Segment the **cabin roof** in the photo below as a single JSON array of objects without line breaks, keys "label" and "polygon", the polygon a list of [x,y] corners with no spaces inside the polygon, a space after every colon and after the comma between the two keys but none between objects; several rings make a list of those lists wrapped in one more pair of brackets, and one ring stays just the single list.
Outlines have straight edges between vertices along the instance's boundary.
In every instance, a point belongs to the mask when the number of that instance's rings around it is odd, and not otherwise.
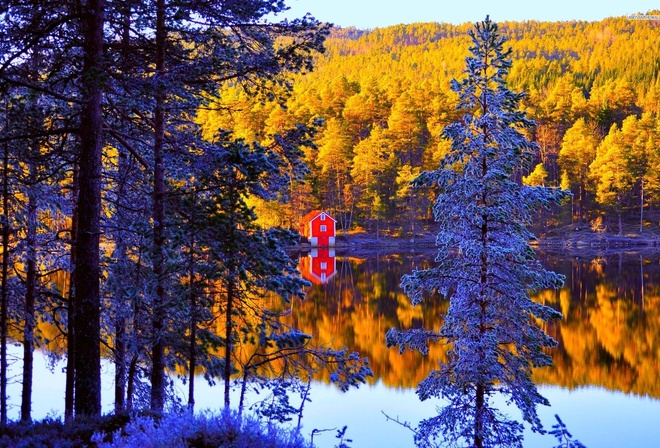
[{"label": "cabin roof", "polygon": [[328,212],[321,210],[315,210],[308,213],[302,217],[302,222],[305,223],[309,222],[313,220],[322,213],[323,213],[330,219],[334,222],[336,223],[336,221]]}]

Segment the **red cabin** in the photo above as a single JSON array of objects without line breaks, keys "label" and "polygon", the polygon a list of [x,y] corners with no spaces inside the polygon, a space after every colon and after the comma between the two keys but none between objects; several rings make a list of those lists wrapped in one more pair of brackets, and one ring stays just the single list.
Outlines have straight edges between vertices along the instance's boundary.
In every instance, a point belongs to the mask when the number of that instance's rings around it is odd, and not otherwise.
[{"label": "red cabin", "polygon": [[315,284],[324,284],[336,274],[336,261],[334,249],[325,247],[323,248],[315,248],[306,256],[301,258],[299,267],[303,277]]},{"label": "red cabin", "polygon": [[336,220],[330,216],[326,211],[313,211],[303,216],[300,228],[300,234],[308,239],[312,246],[334,246],[336,233]]}]

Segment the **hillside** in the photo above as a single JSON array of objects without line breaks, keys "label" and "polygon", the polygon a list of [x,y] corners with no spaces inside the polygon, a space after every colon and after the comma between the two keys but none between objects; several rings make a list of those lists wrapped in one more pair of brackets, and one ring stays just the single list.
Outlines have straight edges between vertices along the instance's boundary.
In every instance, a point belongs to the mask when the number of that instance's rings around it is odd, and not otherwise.
[{"label": "hillside", "polygon": [[[433,191],[410,193],[408,183],[421,170],[432,169],[448,148],[448,142],[439,137],[445,125],[460,118],[455,109],[455,96],[450,90],[451,79],[461,79],[468,49],[470,24],[419,23],[371,30],[335,29],[327,41],[325,54],[317,58],[314,72],[293,78],[293,89],[284,109],[275,103],[260,103],[233,86],[222,92],[223,111],[201,111],[200,119],[208,133],[219,127],[231,129],[240,137],[268,142],[268,136],[300,122],[308,124],[319,118],[323,120],[315,139],[318,150],[308,150],[308,163],[312,171],[305,185],[295,184],[290,190],[291,203],[254,203],[266,223],[295,227],[298,218],[311,208],[323,207],[334,213],[344,229],[385,227],[392,232],[412,233],[415,224],[429,220]],[[513,64],[507,81],[513,90],[528,92],[523,107],[539,126],[529,136],[540,146],[537,161],[519,171],[520,181],[568,187],[574,193],[573,204],[541,216],[543,227],[600,219],[616,232],[619,215],[625,221],[639,215],[640,206],[653,209],[660,203],[660,151],[654,142],[660,141],[660,22],[619,17],[596,22],[504,22],[499,25],[509,40]],[[613,181],[611,172],[624,173]]]}]

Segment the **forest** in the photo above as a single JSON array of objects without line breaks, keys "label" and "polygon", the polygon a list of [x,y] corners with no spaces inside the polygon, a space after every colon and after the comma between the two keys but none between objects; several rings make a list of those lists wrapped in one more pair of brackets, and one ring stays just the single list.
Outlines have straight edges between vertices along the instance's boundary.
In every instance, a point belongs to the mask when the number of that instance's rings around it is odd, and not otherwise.
[{"label": "forest", "polygon": [[[0,318],[0,427],[8,425],[7,387],[10,367],[7,345],[20,344],[20,420],[32,421],[33,363],[36,349],[66,359],[65,421],[101,415],[101,358],[111,359],[115,367],[113,396],[116,414],[140,408],[162,413],[171,403],[171,373],[185,378],[189,387],[187,409],[194,409],[195,378],[223,382],[223,407],[243,409],[245,388],[267,389],[276,398],[259,412],[277,420],[297,411],[287,404],[286,390],[305,391],[314,376],[328,378],[343,390],[364,383],[373,373],[367,359],[343,346],[317,346],[311,335],[287,319],[287,305],[310,285],[301,278],[290,248],[300,241],[295,231],[301,216],[312,209],[325,208],[337,218],[341,230],[410,235],[428,228],[438,188],[413,188],[412,179],[436,166],[451,148],[441,131],[462,118],[450,80],[462,77],[473,25],[417,24],[370,30],[333,28],[309,16],[272,25],[263,18],[284,10],[281,1],[229,2],[218,10],[209,2],[192,3],[123,1],[51,2],[7,0],[0,25],[0,152],[2,156],[0,206],[2,210]],[[516,167],[515,180],[522,185],[570,189],[573,198],[535,216],[543,230],[580,222],[598,231],[621,232],[625,223],[654,230],[660,198],[660,41],[657,22],[614,18],[596,22],[503,22],[499,27],[513,49],[508,88],[528,92],[520,106],[538,126],[520,131],[539,148],[533,162]],[[239,403],[230,403],[230,390],[237,384],[241,392]]]},{"label": "forest", "polygon": [[[101,359],[112,359],[114,366],[114,410],[117,415],[142,408],[159,414],[173,404],[171,373],[187,379],[189,411],[194,409],[195,378],[202,374],[211,382],[222,379],[225,409],[229,409],[233,376],[242,386],[268,389],[284,401],[285,391],[322,369],[332,369],[334,382],[344,389],[361,382],[371,373],[367,362],[344,348],[316,347],[309,335],[282,323],[279,314],[266,308],[266,298],[272,293],[285,302],[303,295],[306,284],[286,250],[296,239],[288,229],[259,227],[247,198],[271,199],[307,173],[301,146],[310,145],[314,130],[304,124],[284,128],[259,141],[247,141],[220,127],[202,136],[196,114],[216,101],[223,85],[240,85],[256,98],[279,99],[291,87],[291,74],[311,71],[313,54],[322,51],[329,27],[310,16],[274,24],[263,19],[286,9],[281,1],[212,3],[75,1],[58,3],[3,1],[0,28],[0,149],[2,153],[2,255],[0,315],[0,430],[8,427],[8,380],[20,376],[20,422],[32,422],[34,351],[47,348],[50,357],[66,357],[65,423],[101,416]],[[286,414],[289,408],[277,402],[263,413]],[[23,347],[19,361],[8,355],[9,344]],[[244,393],[234,408],[242,410]]]},{"label": "forest", "polygon": [[[325,208],[336,216],[343,230],[363,229],[374,233],[381,227],[394,234],[410,234],[431,222],[430,208],[435,192],[421,189],[410,195],[409,181],[422,171],[433,169],[450,146],[440,135],[445,126],[461,118],[455,109],[457,98],[449,88],[451,79],[460,79],[469,45],[467,31],[472,24],[418,23],[371,30],[334,29],[326,42],[326,53],[316,56],[314,72],[296,76],[293,91],[284,105],[252,100],[238,88],[228,87],[218,110],[200,111],[197,118],[208,136],[219,125],[248,140],[259,139],[288,125],[323,121],[314,139],[316,149],[307,149],[307,158],[311,171],[304,184],[294,184],[289,203],[254,201],[263,224],[295,227],[301,215],[314,208]],[[622,232],[621,223],[630,223],[638,231],[659,225],[655,211],[660,201],[660,155],[657,142],[660,137],[660,35],[657,21],[635,21],[623,17],[594,22],[502,22],[500,28],[512,48],[513,65],[507,79],[510,89],[527,93],[522,107],[538,125],[528,135],[540,148],[534,164],[518,169],[518,180],[533,185],[560,186],[573,192],[572,200],[538,221],[540,230],[579,222],[598,231]]]}]

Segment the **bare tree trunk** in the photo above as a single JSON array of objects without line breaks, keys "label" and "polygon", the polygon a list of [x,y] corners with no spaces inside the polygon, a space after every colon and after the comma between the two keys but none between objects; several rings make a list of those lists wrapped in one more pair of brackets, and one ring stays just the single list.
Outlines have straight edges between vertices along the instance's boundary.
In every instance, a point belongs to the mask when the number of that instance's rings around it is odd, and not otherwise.
[{"label": "bare tree trunk", "polygon": [[640,204],[640,234],[641,234],[643,230],[644,205],[644,180],[643,178],[641,179]]},{"label": "bare tree trunk", "polygon": [[[127,298],[125,293],[119,293],[114,299],[120,302],[113,320],[115,336],[114,351],[114,362],[115,366],[114,385],[114,408],[116,415],[125,411],[126,383],[127,342],[126,319],[123,308],[126,304]],[[120,262],[126,258],[126,246],[121,235],[117,238],[115,250],[116,258]],[[119,182],[117,190],[117,200],[120,201],[123,196],[123,182]],[[125,166],[125,158],[120,153],[119,160],[119,173]]]},{"label": "bare tree trunk", "polygon": [[104,0],[89,0],[83,10],[82,19],[84,63],[82,77],[84,106],[81,114],[80,135],[78,214],[78,230],[76,240],[77,263],[75,267],[74,288],[75,307],[74,324],[77,342],[74,348],[76,361],[75,376],[75,413],[77,417],[101,415],[100,342],[99,247],[100,237],[101,191],[101,162],[103,144],[102,85],[104,46]]},{"label": "bare tree trunk", "polygon": [[[8,286],[9,246],[10,229],[9,228],[9,146],[6,141],[3,146],[4,150],[3,159],[3,181],[2,202],[3,206],[2,225],[2,278],[0,308],[0,426],[5,427],[7,423],[7,333],[8,301]],[[5,109],[6,125],[8,127],[7,106]]]},{"label": "bare tree trunk", "polygon": [[115,401],[114,408],[116,414],[123,412],[125,409],[125,396],[126,374],[126,341],[125,320],[122,318],[118,318],[115,324],[115,348],[114,352],[115,372],[115,378],[114,397]]},{"label": "bare tree trunk", "polygon": [[238,410],[239,416],[242,416],[244,408],[244,404],[245,396],[247,388],[248,372],[248,370],[244,368],[242,378],[241,387]]},{"label": "bare tree trunk", "polygon": [[129,366],[127,376],[126,405],[126,409],[130,411],[133,409],[133,400],[135,385],[135,377],[137,372],[137,368],[138,356],[134,355]]},{"label": "bare tree trunk", "polygon": [[483,448],[483,423],[485,403],[485,389],[483,384],[478,384],[476,390],[476,399],[475,422],[475,427],[474,444],[475,448]]},{"label": "bare tree trunk", "polygon": [[195,400],[194,399],[195,380],[196,358],[196,321],[194,316],[196,304],[193,296],[191,303],[193,317],[191,315],[190,339],[189,362],[189,377],[188,400],[188,407],[191,412],[194,411]]},{"label": "bare tree trunk", "polygon": [[164,163],[163,156],[165,140],[165,114],[164,110],[165,94],[163,87],[159,85],[165,69],[165,46],[166,42],[165,17],[165,0],[156,0],[156,72],[154,81],[157,86],[155,97],[156,103],[154,113],[154,180],[153,190],[154,250],[153,269],[157,284],[153,307],[152,326],[152,338],[151,409],[159,412],[163,410],[165,395],[165,369],[164,350],[165,346],[163,331],[165,297],[164,276],[164,199],[165,192],[164,177]]},{"label": "bare tree trunk", "polygon": [[[115,402],[115,414],[120,413],[126,410],[127,343],[126,320],[125,315],[120,312],[120,315],[115,318],[115,348],[114,352],[115,374],[115,386],[114,390]],[[122,11],[123,18],[121,38],[122,44],[121,50],[124,60],[123,66],[126,71],[130,70],[129,62],[130,46],[131,5],[127,4]],[[125,154],[119,152],[119,158],[117,174],[121,177],[128,167]],[[123,238],[119,237],[117,243],[117,255],[118,260],[125,259],[126,255],[126,249]],[[125,193],[125,178],[117,181],[117,200],[121,201]],[[122,294],[121,298],[123,307],[123,301],[127,298]]]},{"label": "bare tree trunk", "polygon": [[581,180],[580,183],[578,187],[578,221],[580,222],[584,220],[584,201],[583,184]]},{"label": "bare tree trunk", "polygon": [[[189,410],[193,412],[195,403],[194,396],[195,380],[196,358],[196,332],[197,328],[196,315],[196,309],[197,305],[195,288],[194,259],[194,247],[195,243],[194,236],[191,236],[190,249],[189,270],[190,308],[191,306],[190,319],[190,336],[189,359],[189,377],[188,406]],[[191,223],[194,227],[194,210],[191,214]],[[191,235],[195,233],[191,228]],[[193,205],[197,201],[194,198]]]},{"label": "bare tree trunk", "polygon": [[233,280],[230,272],[230,278],[228,279],[227,292],[226,318],[225,321],[225,354],[224,377],[224,405],[227,410],[230,405],[230,387],[232,344],[232,317],[233,311],[234,289]]},{"label": "bare tree trunk", "polygon": [[[115,342],[114,347],[114,362],[115,366],[114,385],[114,406],[115,414],[119,414],[125,410],[125,400],[127,344],[126,323],[126,319],[122,309],[126,300],[126,296],[122,293],[115,299],[120,301],[118,312],[114,319]],[[126,248],[121,236],[117,239],[115,251],[117,260],[123,260],[126,256]],[[119,159],[119,173],[124,165],[124,158],[120,154]],[[120,182],[117,193],[119,201],[123,194]]]},{"label": "bare tree trunk", "polygon": [[[21,422],[31,422],[31,417],[33,366],[33,353],[34,347],[33,343],[34,335],[35,318],[36,276],[36,243],[37,221],[37,207],[35,195],[32,191],[28,191],[28,201],[27,208],[28,212],[27,221],[27,236],[26,240],[27,246],[26,291],[24,306],[23,351],[22,392],[21,405]],[[35,175],[33,166],[31,166],[30,181],[33,182]]]},{"label": "bare tree trunk", "polygon": [[[138,329],[141,325],[139,318],[140,306],[138,300],[134,297],[132,297],[132,314],[131,319],[132,335],[131,333],[132,355],[131,360],[128,367],[126,393],[126,409],[130,411],[133,409],[133,400],[135,388],[135,380],[137,371],[137,367],[139,359],[139,352]],[[134,285],[138,285],[140,281],[142,260],[142,251],[140,250],[136,264]]]},{"label": "bare tree trunk", "polygon": [[[67,350],[66,373],[65,396],[65,423],[71,423],[74,417],[75,383],[75,329],[74,325],[75,317],[75,268],[70,272],[67,309]],[[78,216],[77,209],[74,209],[71,224],[71,231],[70,266],[76,267],[76,241],[78,229]],[[78,192],[78,167],[74,166],[72,186],[72,192],[73,200],[77,202]]]}]

